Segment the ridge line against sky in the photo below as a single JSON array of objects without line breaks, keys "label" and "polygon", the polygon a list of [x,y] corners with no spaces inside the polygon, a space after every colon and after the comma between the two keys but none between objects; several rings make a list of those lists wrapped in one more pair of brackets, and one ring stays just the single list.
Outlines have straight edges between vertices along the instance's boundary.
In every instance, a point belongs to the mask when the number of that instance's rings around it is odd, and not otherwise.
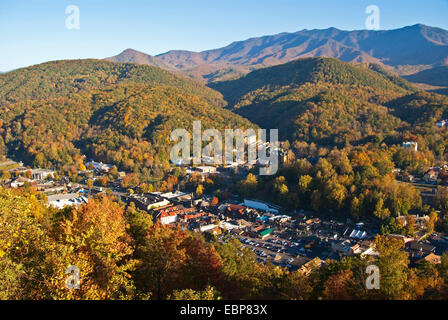
[{"label": "ridge line against sky", "polygon": [[[396,29],[419,23],[448,30],[448,0],[432,0],[428,1],[414,0],[323,0],[316,2],[301,0],[229,0],[225,1],[211,0],[131,0],[126,2],[115,0],[64,0],[60,1],[42,0],[0,1],[0,39],[2,46],[0,53],[0,71],[7,71],[48,61],[69,59],[102,58],[113,56],[129,48],[155,56],[173,50],[183,50],[199,52],[224,47],[233,42],[286,32],[292,33],[305,29],[326,29],[332,27],[348,31],[365,29],[366,9],[369,5],[377,5],[380,10],[380,30]],[[80,30],[69,30],[66,26],[66,8],[72,4],[80,9]]]},{"label": "ridge line against sky", "polygon": [[[239,43],[251,40],[267,37],[274,37],[283,34],[293,35],[293,34],[302,32],[311,31],[323,31],[327,30],[332,29],[343,32],[352,32],[371,31],[375,32],[376,31],[380,32],[385,31],[393,31],[401,29],[408,27],[412,27],[414,26],[421,25],[432,28],[438,28],[443,30],[448,31],[448,29],[433,26],[425,25],[421,23],[419,23],[412,25],[408,25],[397,28],[391,29],[372,30],[360,29],[346,30],[333,27],[325,28],[303,29],[292,32],[282,32],[274,34],[267,34],[259,36],[255,36],[243,39],[233,41],[225,45],[218,48],[213,48],[196,51],[191,50],[177,49],[170,49],[170,50],[152,55],[152,56],[156,57],[161,56],[170,52],[177,51],[181,52],[184,51],[190,52],[199,53],[205,52],[217,49],[221,49],[226,47],[234,43]],[[125,48],[116,54],[119,54],[127,50],[134,50],[143,53],[148,54],[148,53],[137,50],[134,48]]]}]

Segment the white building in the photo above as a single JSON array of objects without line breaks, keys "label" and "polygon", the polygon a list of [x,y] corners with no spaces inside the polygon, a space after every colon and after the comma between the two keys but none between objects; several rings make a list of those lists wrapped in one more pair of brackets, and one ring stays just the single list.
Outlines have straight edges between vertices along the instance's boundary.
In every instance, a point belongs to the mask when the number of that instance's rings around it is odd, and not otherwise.
[{"label": "white building", "polygon": [[88,199],[85,197],[75,193],[70,193],[72,194],[64,194],[48,196],[48,205],[53,207],[56,208],[61,209],[68,206],[75,206],[75,207],[79,205],[88,203]]},{"label": "white building", "polygon": [[177,191],[174,192],[160,193],[158,195],[163,198],[168,200],[178,198],[186,195],[188,194],[183,192]]},{"label": "white building", "polygon": [[269,217],[269,220],[274,221],[276,220],[280,222],[287,222],[285,221],[291,220],[291,216],[283,215],[275,215],[277,216]]},{"label": "white building", "polygon": [[215,228],[219,226],[215,224],[210,224],[206,225],[200,226],[200,232],[203,232],[214,229]]},{"label": "white building", "polygon": [[187,157],[189,158],[184,158],[175,160],[171,159],[170,162],[177,166],[186,166],[192,163],[192,157]]},{"label": "white building", "polygon": [[160,222],[164,225],[174,223],[178,220],[178,218],[177,214],[173,213],[162,213],[160,216]]},{"label": "white building", "polygon": [[108,172],[114,166],[107,164],[103,164],[105,163],[92,161],[87,163],[87,167],[93,167],[94,170],[102,171],[104,172]]},{"label": "white building", "polygon": [[403,142],[402,146],[404,147],[402,148],[410,148],[411,150],[416,151],[418,150],[418,144],[417,142],[409,141],[405,141],[407,142]]},{"label": "white building", "polygon": [[149,210],[165,206],[170,204],[170,202],[168,200],[164,199],[159,201],[149,204],[151,205],[148,205],[147,210]]},{"label": "white building", "polygon": [[244,201],[241,205],[251,208],[264,211],[273,213],[278,214],[279,212],[280,211],[275,208],[274,208],[270,205],[267,204],[263,202],[252,200],[244,199]]},{"label": "white building", "polygon": [[364,239],[367,235],[368,234],[364,231],[359,230],[357,229],[353,229],[349,236],[351,238],[360,239]]},{"label": "white building", "polygon": [[10,185],[12,188],[16,188],[24,186],[25,183],[30,183],[30,184],[34,181],[25,177],[19,177],[13,181]]},{"label": "white building", "polygon": [[444,127],[448,125],[448,120],[442,120],[437,122],[436,121],[436,125],[440,128]]},{"label": "white building", "polygon": [[199,166],[195,169],[202,174],[212,174],[216,173],[216,168],[212,166]]},{"label": "white building", "polygon": [[35,180],[44,180],[48,178],[49,177],[53,178],[54,176],[54,171],[45,169],[32,169],[31,172],[31,178]]},{"label": "white building", "polygon": [[232,223],[225,221],[223,222],[221,222],[220,227],[221,227],[226,230],[230,230],[237,229],[241,228],[241,227]]}]

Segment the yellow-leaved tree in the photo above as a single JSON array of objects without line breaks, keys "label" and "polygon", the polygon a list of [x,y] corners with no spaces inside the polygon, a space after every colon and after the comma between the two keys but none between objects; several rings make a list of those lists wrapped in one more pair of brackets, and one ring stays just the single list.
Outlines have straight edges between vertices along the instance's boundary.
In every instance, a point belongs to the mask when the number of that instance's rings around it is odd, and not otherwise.
[{"label": "yellow-leaved tree", "polygon": [[[130,273],[134,266],[132,258],[133,249],[130,236],[127,234],[123,208],[109,197],[103,197],[99,199],[92,199],[87,203],[67,212],[55,226],[52,232],[57,242],[58,253],[53,256],[53,266],[54,274],[46,280],[51,297],[57,299],[121,299],[132,298],[134,288]],[[70,266],[75,266],[79,271],[79,289],[68,289],[66,283],[68,276],[65,269]]]}]

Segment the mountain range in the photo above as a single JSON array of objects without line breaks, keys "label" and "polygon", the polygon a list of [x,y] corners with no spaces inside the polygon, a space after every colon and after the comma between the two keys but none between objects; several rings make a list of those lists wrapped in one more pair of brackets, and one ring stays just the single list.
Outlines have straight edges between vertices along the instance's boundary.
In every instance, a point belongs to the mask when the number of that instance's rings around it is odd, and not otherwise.
[{"label": "mountain range", "polygon": [[[279,138],[295,144],[307,143],[325,147],[376,144],[398,145],[407,140],[419,141],[419,148],[442,156],[448,137],[448,131],[438,130],[435,122],[448,118],[448,97],[422,91],[421,84],[441,93],[447,90],[447,32],[440,29],[417,25],[390,31],[342,31],[335,29],[303,31],[296,33],[257,38],[234,43],[225,48],[199,53],[173,51],[154,57],[131,50],[107,60],[73,60],[49,62],[0,74],[0,153],[40,167],[62,166],[76,163],[83,155],[116,165],[123,170],[155,175],[160,165],[168,165],[169,133],[176,128],[191,128],[192,120],[201,120],[204,128],[279,128]],[[322,50],[330,43],[339,43],[334,51]],[[203,79],[207,84],[187,79],[185,75]],[[397,75],[397,70],[408,73],[405,79]],[[336,57],[303,57],[324,54]]]},{"label": "mountain range", "polygon": [[222,48],[198,52],[175,50],[153,56],[129,49],[116,56],[106,59],[115,62],[132,62],[151,65],[182,73],[191,77],[208,82],[233,79],[259,68],[281,64],[300,58],[315,57],[333,57],[345,62],[366,63],[377,63],[394,70],[400,74],[409,74],[437,66],[448,65],[448,31],[442,29],[419,24],[398,29],[381,31],[366,30],[352,31],[345,31],[334,28],[319,30],[315,29],[253,38],[242,41],[234,42]]}]

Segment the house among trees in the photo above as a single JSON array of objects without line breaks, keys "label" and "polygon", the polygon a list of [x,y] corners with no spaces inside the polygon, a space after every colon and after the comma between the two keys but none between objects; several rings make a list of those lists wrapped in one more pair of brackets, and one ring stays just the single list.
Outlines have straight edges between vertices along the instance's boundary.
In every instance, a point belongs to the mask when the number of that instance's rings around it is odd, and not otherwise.
[{"label": "house among trees", "polygon": [[316,257],[303,264],[298,270],[300,270],[303,274],[308,275],[317,270],[321,268],[323,261],[318,257]]},{"label": "house among trees", "polygon": [[105,163],[92,161],[87,163],[87,168],[92,168],[97,171],[105,172],[109,172],[113,167],[113,165],[107,164],[103,164]]},{"label": "house among trees", "polygon": [[416,241],[411,241],[406,244],[406,248],[409,253],[411,260],[417,261],[423,258],[432,253],[435,253],[436,247],[432,245],[429,244]]},{"label": "house among trees", "polygon": [[448,120],[442,120],[437,122],[436,121],[436,125],[440,128],[444,127],[448,125]]},{"label": "house among trees", "polygon": [[210,174],[215,174],[217,171],[215,167],[211,166],[198,166],[197,168],[196,166],[196,171],[200,173],[201,174],[205,175]]},{"label": "house among trees", "polygon": [[417,142],[409,141],[405,141],[407,142],[403,142],[402,147],[404,148],[408,148],[414,151],[418,151],[418,144]]},{"label": "house among trees", "polygon": [[31,184],[35,184],[37,183],[33,180],[25,177],[21,177],[21,176],[11,182],[10,185],[10,187],[14,188],[23,187],[25,183]]},{"label": "house among trees", "polygon": [[424,174],[424,178],[425,182],[430,183],[436,183],[439,173],[437,169],[431,168]]}]

